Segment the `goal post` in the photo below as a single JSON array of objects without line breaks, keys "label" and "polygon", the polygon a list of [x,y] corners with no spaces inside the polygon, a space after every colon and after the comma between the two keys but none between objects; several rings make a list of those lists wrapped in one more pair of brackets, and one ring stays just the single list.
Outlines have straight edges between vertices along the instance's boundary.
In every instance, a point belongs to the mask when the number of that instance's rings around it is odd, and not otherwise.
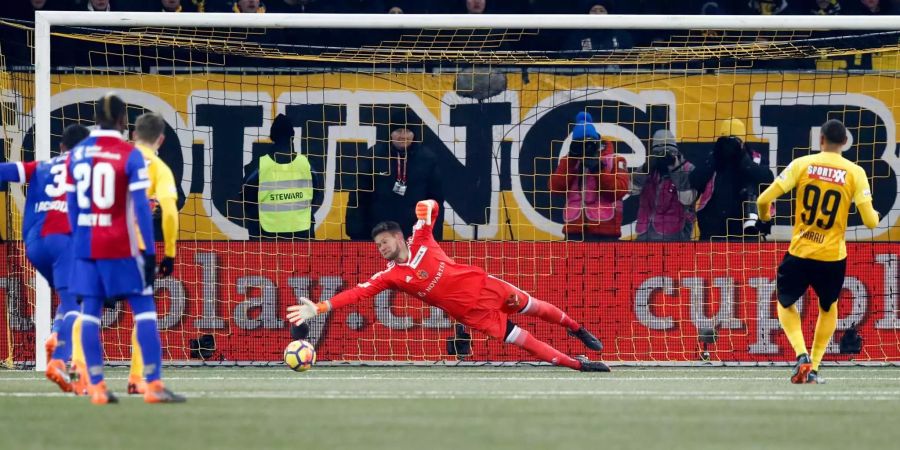
[{"label": "goal post", "polygon": [[[900,106],[900,85],[897,81],[900,16],[424,15],[164,13],[38,11],[34,23],[33,152],[37,161],[51,157],[54,96],[70,88],[70,101],[89,102],[88,95],[104,89],[149,92],[157,103],[140,105],[148,111],[161,104],[184,154],[181,184],[191,230],[182,229],[177,270],[191,273],[192,279],[163,282],[168,307],[194,313],[195,330],[176,322],[166,360],[187,360],[186,343],[208,329],[220,345],[267,345],[270,351],[242,350],[254,362],[276,361],[289,336],[281,319],[293,293],[317,293],[320,300],[378,270],[377,255],[363,244],[345,242],[343,218],[358,187],[341,188],[361,171],[350,156],[389,139],[383,132],[397,104],[414,113],[425,141],[447,146],[464,168],[478,157],[468,146],[489,145],[486,200],[487,207],[473,213],[456,201],[446,201],[447,254],[459,260],[478,264],[586,320],[591,327],[617,330],[603,336],[612,362],[690,363],[708,352],[719,362],[762,363],[780,361],[781,352],[767,302],[773,293],[776,256],[786,251],[790,206],[780,206],[776,243],[746,242],[733,235],[721,243],[644,244],[629,242],[594,244],[564,240],[560,203],[543,184],[570,141],[565,132],[540,130],[538,122],[558,120],[556,107],[587,99],[600,134],[617,142],[632,172],[643,164],[652,131],[669,126],[686,148],[704,152],[722,119],[744,117],[751,140],[768,143],[764,159],[773,171],[783,168],[785,160],[818,143],[784,138],[773,124],[761,119],[761,109],[789,106],[837,105],[838,112],[859,121],[853,128],[859,161],[874,179],[899,180],[889,148],[896,148],[896,123],[885,123]],[[303,128],[294,140],[298,150],[312,140],[323,149],[320,169],[328,208],[317,210],[315,239],[247,240],[241,225],[212,193],[211,178],[247,174],[217,171],[213,140],[219,131],[198,113],[196,105],[258,107],[263,111],[242,124],[241,166],[251,163],[277,112],[306,120],[327,132]],[[447,359],[455,328],[447,318],[411,299],[381,296],[372,305],[340,315],[341,329],[328,335],[335,319],[324,317],[312,323],[313,335],[325,337],[332,360],[408,362]],[[850,239],[862,241],[851,264],[869,265],[846,284],[851,312],[838,325],[843,330],[869,320],[863,361],[900,361],[900,338],[896,286],[898,252],[893,248],[900,211],[891,200],[875,233],[852,227]],[[523,34],[538,34],[543,30],[668,30],[680,36],[651,46],[607,51],[558,51],[505,45]],[[54,81],[51,39],[102,42],[97,60],[154,59],[158,71],[97,68],[96,72]],[[400,36],[374,46],[306,45],[255,39],[254,31],[313,29],[399,30]],[[862,75],[845,68],[757,69],[769,61],[810,60],[878,54],[896,61]],[[46,368],[42,342],[50,334],[52,296],[45,280],[34,274],[34,368]],[[459,72],[504,74],[504,91],[478,97],[459,88]],[[471,360],[514,360],[524,356],[477,336]],[[485,130],[457,111],[466,108],[481,114],[495,103],[511,110]],[[500,43],[455,33],[459,30],[497,29]],[[304,259],[337,259],[331,277]],[[225,56],[258,65],[260,70],[231,71]],[[618,260],[624,267],[599,274],[604,264],[580,260]],[[185,52],[207,52],[205,59],[169,57],[183,46]],[[255,338],[252,329],[282,332],[284,339]],[[222,316],[241,313],[246,323],[230,326]],[[560,343],[564,340],[542,324],[527,322]],[[119,334],[115,355],[127,354],[128,341]],[[633,232],[633,217],[623,224],[623,236]],[[886,182],[882,187],[895,197],[900,189]],[[177,30],[186,30],[184,44],[176,42]],[[292,104],[299,97],[316,112]],[[550,277],[562,278],[549,287],[541,283]],[[474,142],[475,130],[485,135],[484,142]],[[619,315],[616,308],[630,308],[632,315]],[[773,111],[773,116],[788,118],[791,112]],[[528,139],[543,132],[551,138]],[[136,47],[139,54],[119,54]]]}]

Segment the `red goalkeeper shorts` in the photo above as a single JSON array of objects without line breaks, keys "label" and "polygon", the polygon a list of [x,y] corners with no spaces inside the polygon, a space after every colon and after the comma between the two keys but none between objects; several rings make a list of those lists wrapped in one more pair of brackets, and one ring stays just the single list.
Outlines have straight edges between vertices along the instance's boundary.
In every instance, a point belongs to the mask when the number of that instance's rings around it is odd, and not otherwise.
[{"label": "red goalkeeper shorts", "polygon": [[528,301],[530,296],[513,285],[494,277],[488,276],[484,286],[480,292],[475,306],[461,318],[460,322],[473,329],[497,339],[504,340],[507,328],[508,315],[524,308]]}]

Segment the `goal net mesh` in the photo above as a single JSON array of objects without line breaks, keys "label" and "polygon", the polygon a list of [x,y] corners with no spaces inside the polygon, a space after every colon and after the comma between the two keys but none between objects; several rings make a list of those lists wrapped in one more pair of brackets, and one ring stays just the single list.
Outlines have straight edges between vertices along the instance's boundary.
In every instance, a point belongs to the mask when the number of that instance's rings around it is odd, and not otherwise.
[{"label": "goal net mesh", "polygon": [[[739,135],[760,165],[776,174],[794,158],[819,150],[817,127],[830,118],[842,119],[852,137],[843,155],[866,169],[882,221],[876,231],[865,229],[855,211],[850,220],[848,272],[839,304],[838,329],[825,361],[899,361],[900,353],[898,298],[898,173],[896,114],[900,103],[900,32],[633,31],[634,48],[626,48],[618,31],[476,29],[364,30],[53,27],[51,45],[51,131],[51,154],[57,154],[60,135],[68,124],[94,125],[94,101],[113,90],[129,104],[129,125],[144,111],[160,112],[168,124],[159,156],[170,166],[178,183],[180,218],[175,276],[155,281],[165,361],[277,363],[292,334],[284,310],[303,296],[320,302],[385,268],[369,237],[372,218],[402,210],[401,223],[409,222],[416,195],[439,198],[444,206],[438,230],[444,250],[456,261],[475,265],[564,310],[603,340],[602,359],[614,362],[693,363],[768,363],[794,359],[775,315],[775,272],[790,237],[793,197],[777,202],[773,234],[767,238],[730,232],[699,240],[660,243],[636,242],[640,197],[631,178],[645,173],[652,137],[659,130],[670,130],[682,155],[696,167],[708,161],[723,122],[736,118],[746,127]],[[529,361],[527,353],[468,329],[411,295],[388,292],[312,320],[308,338],[317,347],[319,360],[360,362]],[[568,152],[577,115],[586,112],[608,148],[623,158],[626,184],[600,193],[621,199],[619,242],[594,242],[571,232],[572,212],[593,201],[570,186],[551,190],[551,178]],[[7,263],[0,270],[0,360],[10,367],[34,361],[34,271],[25,259],[21,226],[26,186],[9,184],[0,195],[0,226]],[[0,95],[3,161],[34,160],[34,36],[30,23],[0,22]],[[309,229],[270,232],[260,223],[259,166],[266,154],[282,163],[305,157],[312,171],[314,195]],[[131,315],[124,303],[104,314],[103,340],[108,361],[126,361],[130,354]],[[511,320],[567,354],[588,353],[560,327],[513,315]],[[399,129],[412,131],[407,197],[383,191],[402,175],[391,134]],[[272,143],[269,130],[279,113],[288,117],[295,132],[288,146]],[[864,339],[859,353],[841,353],[838,342],[851,327]],[[744,224],[754,195],[766,186],[745,186],[738,201],[747,212],[728,220]],[[807,335],[816,323],[815,295],[800,302]],[[612,49],[588,49],[590,42],[616,42]],[[157,213],[157,241],[163,241]]]}]

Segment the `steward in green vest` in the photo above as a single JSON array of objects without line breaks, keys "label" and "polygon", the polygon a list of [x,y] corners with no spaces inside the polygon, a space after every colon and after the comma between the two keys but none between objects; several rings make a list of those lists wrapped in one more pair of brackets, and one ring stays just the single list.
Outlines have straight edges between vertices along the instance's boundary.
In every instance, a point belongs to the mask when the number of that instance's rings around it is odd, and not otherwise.
[{"label": "steward in green vest", "polygon": [[294,131],[293,125],[287,116],[279,114],[272,123],[270,135],[273,144],[253,144],[266,149],[261,153],[254,149],[255,158],[245,169],[245,175],[241,191],[236,199],[228,201],[227,209],[228,219],[246,228],[251,240],[262,239],[309,239],[315,237],[315,211],[320,206],[323,195],[320,179],[307,157],[295,151],[292,146]]},{"label": "steward in green vest", "polygon": [[259,167],[258,209],[260,226],[263,231],[273,233],[289,233],[309,230],[311,226],[313,183],[310,165],[306,157],[298,154],[291,162],[284,164],[278,164],[267,154],[260,158]]}]

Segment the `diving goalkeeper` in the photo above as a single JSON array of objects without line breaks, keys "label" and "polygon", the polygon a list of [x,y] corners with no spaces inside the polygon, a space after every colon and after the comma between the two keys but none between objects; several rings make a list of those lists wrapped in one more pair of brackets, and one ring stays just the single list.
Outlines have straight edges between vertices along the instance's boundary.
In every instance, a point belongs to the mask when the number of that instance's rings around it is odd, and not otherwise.
[{"label": "diving goalkeeper", "polygon": [[416,215],[419,220],[414,227],[412,236],[407,243],[398,224],[394,222],[380,222],[372,231],[372,236],[380,253],[388,262],[386,269],[373,275],[369,280],[334,296],[331,300],[316,304],[305,298],[300,299],[301,304],[288,307],[288,320],[297,325],[318,315],[363,299],[371,298],[387,289],[405,292],[443,310],[454,319],[487,335],[521,347],[542,361],[586,372],[609,372],[609,367],[601,362],[590,361],[583,357],[571,357],[535,338],[508,319],[509,314],[522,314],[539,318],[546,322],[563,326],[591,350],[601,351],[602,343],[582,326],[555,306],[540,300],[504,281],[489,275],[481,268],[456,262],[444,253],[433,236],[433,224],[437,220],[439,205],[434,199],[417,202]]}]

